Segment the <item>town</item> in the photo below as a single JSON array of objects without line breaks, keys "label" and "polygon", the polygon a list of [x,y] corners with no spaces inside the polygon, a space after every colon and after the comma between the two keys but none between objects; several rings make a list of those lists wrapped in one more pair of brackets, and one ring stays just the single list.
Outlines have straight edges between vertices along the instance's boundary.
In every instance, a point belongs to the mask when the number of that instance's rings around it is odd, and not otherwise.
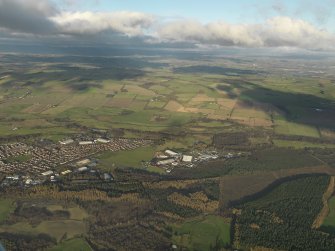
[{"label": "town", "polygon": [[[6,176],[1,185],[3,186],[14,185],[23,183],[25,186],[36,185],[49,181],[55,182],[59,176],[64,176],[70,173],[75,172],[79,173],[87,171],[88,167],[92,168],[95,162],[87,158],[103,151],[110,151],[112,152],[126,150],[131,150],[153,143],[149,140],[115,138],[109,139],[98,138],[92,141],[76,141],[72,139],[61,141],[57,144],[52,144],[45,146],[31,146],[24,143],[16,143],[0,145],[0,172]],[[57,169],[66,169],[60,173]],[[105,174],[104,177],[109,177],[109,174]],[[93,173],[95,170],[91,170]]]},{"label": "town", "polygon": [[[67,138],[56,143],[38,144],[30,145],[20,142],[2,145],[0,145],[0,171],[3,175],[0,187],[13,186],[28,187],[42,184],[46,182],[58,182],[64,177],[71,175],[72,181],[76,181],[76,176],[85,177],[89,176],[102,181],[109,181],[113,180],[113,175],[107,172],[103,172],[96,167],[99,160],[95,158],[96,154],[108,151],[112,152],[132,150],[154,144],[152,140],[143,139],[107,138],[98,137],[94,139],[87,139],[87,137],[80,137],[77,139]],[[241,153],[220,153],[214,149],[207,149],[200,151],[194,150],[187,154],[182,153],[167,148],[166,150],[154,153],[153,158],[145,163],[146,166],[155,166],[164,170],[167,174],[171,173],[173,169],[178,167],[187,168],[196,168],[199,163],[223,158],[228,159],[241,156]]]}]

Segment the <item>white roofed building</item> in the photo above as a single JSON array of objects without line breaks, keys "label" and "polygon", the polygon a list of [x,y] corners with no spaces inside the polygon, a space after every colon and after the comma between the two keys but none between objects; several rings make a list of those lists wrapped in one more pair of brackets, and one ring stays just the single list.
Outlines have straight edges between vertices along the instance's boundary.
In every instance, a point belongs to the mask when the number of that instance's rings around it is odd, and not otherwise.
[{"label": "white roofed building", "polygon": [[182,160],[184,162],[192,162],[193,158],[193,156],[185,155],[183,155]]},{"label": "white roofed building", "polygon": [[78,168],[77,171],[79,172],[83,172],[88,171],[88,167],[84,166],[85,167]]},{"label": "white roofed building", "polygon": [[77,167],[78,166],[82,166],[87,164],[91,162],[90,159],[86,159],[76,162]]},{"label": "white roofed building", "polygon": [[43,172],[42,175],[45,176],[53,175],[54,172],[50,170],[49,171]]},{"label": "white roofed building", "polygon": [[63,175],[64,175],[68,174],[72,172],[71,170],[67,170],[60,173]]},{"label": "white roofed building", "polygon": [[62,145],[66,145],[74,143],[74,140],[70,139],[66,139],[68,140],[59,141],[60,144]]},{"label": "white roofed building", "polygon": [[175,162],[175,160],[173,159],[169,159],[165,160],[162,160],[157,162],[157,165],[161,166],[164,165],[169,165]]},{"label": "white roofed building", "polygon": [[80,140],[79,145],[90,145],[95,143],[92,141],[81,141]]},{"label": "white roofed building", "polygon": [[175,152],[170,150],[166,150],[165,153],[170,156],[173,157],[179,156],[177,155],[179,154]]},{"label": "white roofed building", "polygon": [[110,142],[110,140],[102,138],[99,138],[95,141],[101,143],[106,144]]},{"label": "white roofed building", "polygon": [[160,159],[166,159],[170,157],[168,155],[160,154],[159,154],[155,156],[157,157],[155,158]]}]

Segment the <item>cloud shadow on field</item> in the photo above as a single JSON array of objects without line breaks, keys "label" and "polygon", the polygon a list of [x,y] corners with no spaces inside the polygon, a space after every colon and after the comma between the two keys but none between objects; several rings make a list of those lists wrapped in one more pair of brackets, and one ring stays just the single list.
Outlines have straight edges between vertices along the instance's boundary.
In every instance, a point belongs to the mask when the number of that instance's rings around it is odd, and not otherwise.
[{"label": "cloud shadow on field", "polygon": [[183,74],[212,74],[223,75],[232,76],[247,75],[252,74],[254,74],[252,75],[264,73],[261,71],[251,70],[245,69],[241,69],[224,67],[214,66],[209,66],[200,65],[196,66],[192,66],[184,67],[174,68],[174,73]]},{"label": "cloud shadow on field", "polygon": [[241,94],[237,97],[241,103],[248,107],[253,107],[257,109],[261,109],[268,113],[271,106],[281,114],[288,121],[300,124],[324,128],[335,129],[335,102],[326,98],[324,98],[309,94],[297,93],[292,93],[269,89],[247,81],[231,80],[225,80],[223,81],[231,85],[218,85],[217,88],[222,90],[222,88],[229,93],[235,88],[241,89]]}]

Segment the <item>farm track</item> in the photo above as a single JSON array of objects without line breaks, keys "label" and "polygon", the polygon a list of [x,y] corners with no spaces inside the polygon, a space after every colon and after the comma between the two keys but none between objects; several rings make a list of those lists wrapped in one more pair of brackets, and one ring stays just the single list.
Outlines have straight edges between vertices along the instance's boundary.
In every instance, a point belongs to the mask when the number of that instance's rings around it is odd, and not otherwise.
[{"label": "farm track", "polygon": [[313,223],[312,228],[317,229],[321,226],[324,220],[327,216],[330,210],[328,202],[332,195],[333,195],[335,188],[335,176],[332,176],[330,180],[330,181],[329,185],[322,198],[323,204],[324,205],[321,211]]}]

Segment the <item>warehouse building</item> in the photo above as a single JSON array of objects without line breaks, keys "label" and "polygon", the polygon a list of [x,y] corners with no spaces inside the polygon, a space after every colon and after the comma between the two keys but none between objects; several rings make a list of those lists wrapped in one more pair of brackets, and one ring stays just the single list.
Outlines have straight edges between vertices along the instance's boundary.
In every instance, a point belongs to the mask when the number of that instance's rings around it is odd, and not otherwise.
[{"label": "warehouse building", "polygon": [[59,141],[60,144],[63,145],[68,145],[74,143],[74,140],[70,139],[66,139],[68,140]]},{"label": "warehouse building", "polygon": [[184,162],[188,162],[188,163],[192,162],[193,158],[193,156],[185,155],[183,155],[182,160]]},{"label": "warehouse building", "polygon": [[169,156],[173,157],[177,157],[179,154],[175,152],[170,150],[166,150],[165,153]]}]

